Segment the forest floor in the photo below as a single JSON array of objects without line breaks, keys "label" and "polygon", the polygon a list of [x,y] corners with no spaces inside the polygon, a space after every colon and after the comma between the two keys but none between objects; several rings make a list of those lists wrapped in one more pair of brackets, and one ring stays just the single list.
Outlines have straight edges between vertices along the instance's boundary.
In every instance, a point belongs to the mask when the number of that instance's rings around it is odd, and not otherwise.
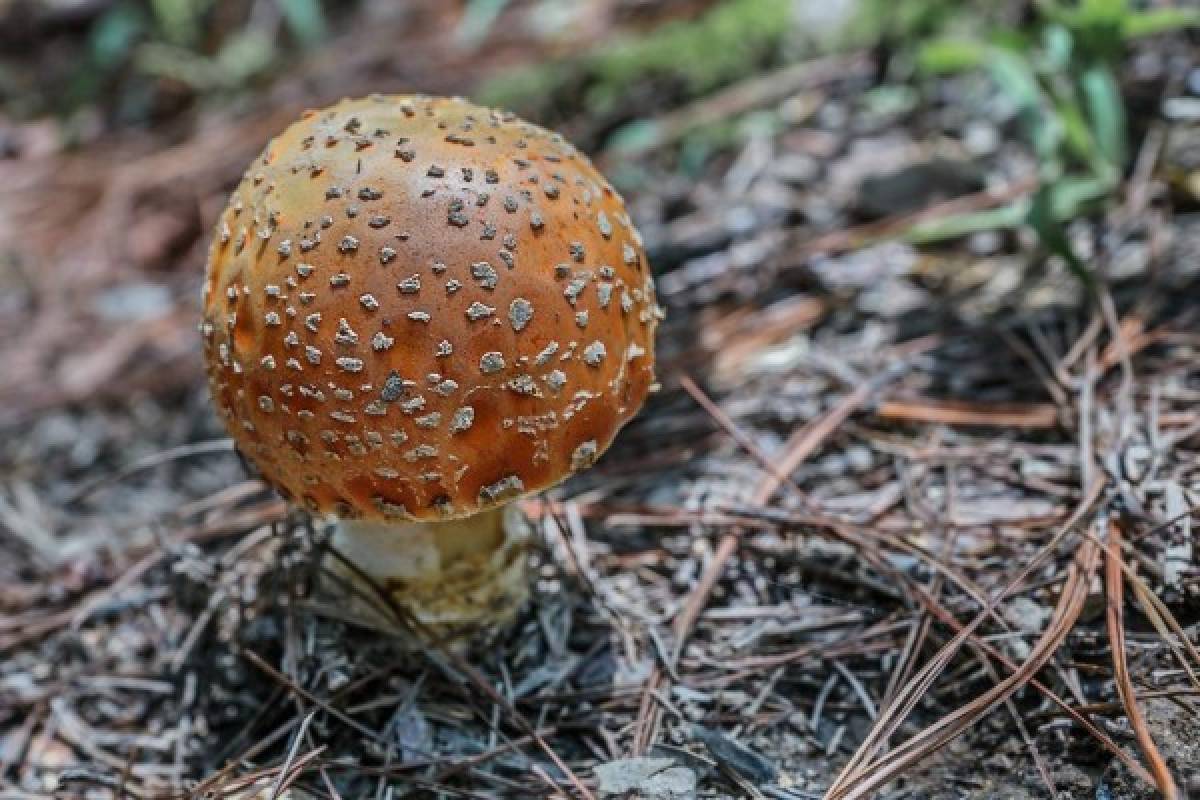
[{"label": "forest floor", "polygon": [[[946,78],[919,95],[881,79],[878,48],[779,64],[685,97],[630,90],[641,135],[613,141],[614,116],[561,109],[552,117],[618,183],[645,238],[666,315],[657,347],[661,388],[594,469],[526,505],[538,522],[536,595],[512,633],[468,660],[324,617],[311,603],[327,532],[258,482],[233,452],[207,400],[197,327],[205,241],[230,189],[265,141],[304,108],[375,90],[470,94],[499,70],[547,56],[547,43],[504,16],[480,45],[464,46],[452,17],[432,1],[345,20],[326,43],[238,101],[194,103],[141,126],[93,119],[78,147],[61,147],[59,121],[0,121],[0,797],[354,797],[1151,798],[1165,768],[1183,795],[1200,793],[1200,560],[1191,512],[1200,490],[1200,215],[1196,215],[1200,140],[1195,51],[1180,39],[1130,57],[1135,160],[1112,204],[1070,226],[1072,241],[1099,279],[1091,290],[1023,230],[979,231],[932,245],[913,245],[913,227],[1002,206],[1036,189],[1037,166],[1002,106],[971,77]],[[553,47],[561,55],[615,22],[598,14]],[[738,118],[736,136],[688,138],[691,130]]]}]

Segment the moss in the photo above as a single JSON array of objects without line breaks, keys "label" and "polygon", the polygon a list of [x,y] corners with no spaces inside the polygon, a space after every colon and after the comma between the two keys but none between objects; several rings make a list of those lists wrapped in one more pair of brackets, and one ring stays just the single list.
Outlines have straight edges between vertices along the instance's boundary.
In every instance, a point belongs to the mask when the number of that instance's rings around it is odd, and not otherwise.
[{"label": "moss", "polygon": [[996,3],[991,0],[862,0],[857,12],[852,18],[844,33],[844,46],[853,47],[872,46],[879,42],[904,47],[949,30],[962,29],[967,31],[984,29],[1012,12],[1011,4]]},{"label": "moss", "polygon": [[792,27],[792,5],[790,0],[724,0],[694,20],[671,21],[643,35],[628,36],[609,41],[578,56],[515,70],[501,75],[484,84],[476,94],[482,103],[531,111],[550,106],[553,97],[565,95],[568,88],[577,86],[589,112],[606,113],[633,87],[648,80],[668,80],[692,97],[752,73],[775,55]]},{"label": "moss", "polygon": [[695,21],[672,21],[641,38],[619,39],[591,56],[599,82],[622,86],[648,74],[673,74],[682,79],[691,93],[699,94],[751,71],[769,51],[775,48],[789,28],[791,4],[788,0],[726,0]]},{"label": "moss", "polygon": [[525,111],[537,105],[536,101],[543,101],[562,88],[568,80],[560,68],[551,67],[551,62],[544,62],[533,66],[509,69],[496,76],[485,81],[474,93],[474,100],[485,105],[514,110]]}]

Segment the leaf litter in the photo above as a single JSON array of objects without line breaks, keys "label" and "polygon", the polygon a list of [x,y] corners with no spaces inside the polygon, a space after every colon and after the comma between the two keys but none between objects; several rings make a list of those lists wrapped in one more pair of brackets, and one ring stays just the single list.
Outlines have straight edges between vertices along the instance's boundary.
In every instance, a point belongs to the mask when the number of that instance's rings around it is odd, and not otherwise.
[{"label": "leaf litter", "polygon": [[[527,505],[539,523],[535,600],[514,629],[469,661],[348,624],[314,601],[327,530],[272,496],[224,446],[204,395],[193,323],[205,229],[244,162],[281,120],[274,111],[213,115],[205,128],[171,145],[118,135],[98,148],[14,159],[3,170],[18,191],[2,197],[4,282],[23,286],[2,308],[0,559],[0,785],[15,797],[562,797],[896,797],[1187,796],[1200,772],[1196,715],[1200,578],[1191,519],[1200,486],[1200,339],[1196,335],[1200,231],[1160,147],[1130,177],[1124,205],[1073,225],[1074,246],[1103,277],[1097,299],[1028,236],[967,234],[952,243],[918,247],[904,237],[913,226],[999,206],[1034,190],[1028,155],[985,110],[933,105],[885,113],[860,98],[872,79],[863,53],[839,71],[823,60],[724,88],[711,100],[663,113],[660,140],[628,153],[643,174],[623,187],[646,238],[668,313],[659,344],[662,390],[592,471]],[[909,176],[984,138],[985,186],[949,186],[957,195],[881,208],[880,175]],[[676,145],[720,110],[782,109],[782,126],[749,132],[688,181],[677,175]],[[897,164],[870,174],[871,203],[858,202],[862,178],[833,203],[824,187],[833,171],[849,175],[881,130],[903,131]],[[136,316],[113,316],[111,292],[125,286],[140,299]],[[141,224],[136,249],[93,247]],[[430,88],[467,91],[475,77],[467,71]],[[820,96],[796,114],[797,91]]]}]

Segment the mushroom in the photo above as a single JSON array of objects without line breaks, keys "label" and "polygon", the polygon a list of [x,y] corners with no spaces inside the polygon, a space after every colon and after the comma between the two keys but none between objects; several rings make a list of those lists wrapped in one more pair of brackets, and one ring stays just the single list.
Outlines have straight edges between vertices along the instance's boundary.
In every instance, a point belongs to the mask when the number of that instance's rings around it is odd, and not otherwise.
[{"label": "mushroom", "polygon": [[548,488],[594,463],[642,404],[654,381],[654,331],[661,314],[641,240],[616,192],[584,156],[558,135],[513,116],[454,98],[374,95],[307,112],[273,141],[250,166],[217,223],[208,258],[202,329],[210,387],[218,411],[241,451],[270,484],[317,515],[336,517],[333,547],[425,627],[450,635],[495,627],[512,618],[528,593],[527,557],[530,526],[512,501]]}]

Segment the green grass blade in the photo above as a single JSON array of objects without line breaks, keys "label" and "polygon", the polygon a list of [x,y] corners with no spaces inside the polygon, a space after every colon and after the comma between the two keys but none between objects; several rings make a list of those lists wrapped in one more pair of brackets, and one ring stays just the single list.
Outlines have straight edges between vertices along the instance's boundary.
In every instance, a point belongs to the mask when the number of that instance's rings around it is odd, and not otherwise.
[{"label": "green grass blade", "polygon": [[1122,170],[1127,158],[1127,121],[1124,103],[1116,80],[1108,65],[1098,64],[1086,69],[1078,80],[1087,111],[1095,141],[1100,153],[1111,167],[1118,171]]},{"label": "green grass blade", "polygon": [[1129,39],[1162,34],[1190,27],[1200,26],[1200,9],[1186,8],[1160,8],[1128,14],[1122,21],[1121,32],[1124,38]]},{"label": "green grass blade", "polygon": [[905,232],[903,237],[907,242],[917,245],[938,243],[981,232],[1014,229],[1023,224],[1029,212],[1029,200],[1019,200],[1013,203],[993,209],[958,214],[915,224]]}]

